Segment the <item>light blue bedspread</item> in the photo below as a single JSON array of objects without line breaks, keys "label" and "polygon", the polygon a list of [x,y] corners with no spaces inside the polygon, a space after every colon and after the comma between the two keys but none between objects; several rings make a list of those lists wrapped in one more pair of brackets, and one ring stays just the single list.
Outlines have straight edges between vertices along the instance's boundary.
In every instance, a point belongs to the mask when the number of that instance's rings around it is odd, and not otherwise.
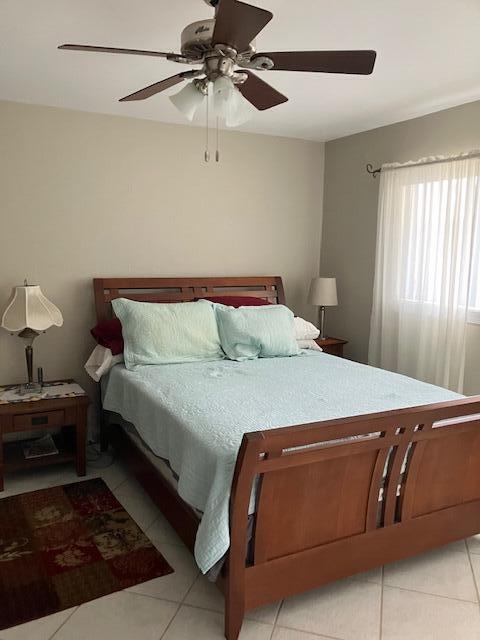
[{"label": "light blue bedspread", "polygon": [[304,351],[299,357],[261,359],[242,362],[223,361],[206,363],[175,364],[140,367],[136,372],[127,371],[123,365],[117,365],[111,370],[104,393],[104,408],[121,414],[123,418],[135,425],[138,432],[156,455],[169,460],[172,468],[179,477],[178,492],[185,501],[204,513],[196,538],[195,559],[204,574],[225,554],[229,546],[229,504],[230,488],[238,450],[244,433],[254,431],[457,399],[459,394],[396,374],[313,351]]}]

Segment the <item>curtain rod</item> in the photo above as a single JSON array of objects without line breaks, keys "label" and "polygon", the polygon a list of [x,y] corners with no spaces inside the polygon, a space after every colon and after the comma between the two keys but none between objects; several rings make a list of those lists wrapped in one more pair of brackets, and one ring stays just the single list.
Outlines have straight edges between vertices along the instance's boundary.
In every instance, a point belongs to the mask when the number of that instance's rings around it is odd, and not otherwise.
[{"label": "curtain rod", "polygon": [[418,166],[423,166],[436,164],[440,163],[456,161],[463,160],[480,157],[480,151],[451,158],[435,159],[430,160],[404,164],[399,166],[385,168],[385,169],[380,168],[374,169],[372,164],[368,163],[366,166],[366,171],[374,178],[383,171],[393,170]]}]

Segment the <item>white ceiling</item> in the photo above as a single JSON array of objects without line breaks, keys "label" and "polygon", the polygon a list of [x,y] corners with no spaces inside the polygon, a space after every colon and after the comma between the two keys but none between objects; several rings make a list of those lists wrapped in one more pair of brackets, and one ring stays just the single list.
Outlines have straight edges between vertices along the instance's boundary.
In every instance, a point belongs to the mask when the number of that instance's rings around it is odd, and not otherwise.
[{"label": "white ceiling", "polygon": [[[379,51],[374,75],[364,77],[267,71],[261,76],[290,98],[289,102],[255,116],[242,130],[253,132],[318,140],[327,140],[443,109],[480,98],[480,0],[251,0],[256,4],[272,11],[275,17],[257,39],[257,50],[345,49],[366,48]],[[178,91],[178,86],[143,102],[119,103],[118,98],[189,67],[156,58],[57,51],[57,45],[66,42],[178,52],[180,32],[189,22],[213,16],[213,12],[199,0],[0,0],[0,99],[26,102],[186,124],[165,95]]]}]

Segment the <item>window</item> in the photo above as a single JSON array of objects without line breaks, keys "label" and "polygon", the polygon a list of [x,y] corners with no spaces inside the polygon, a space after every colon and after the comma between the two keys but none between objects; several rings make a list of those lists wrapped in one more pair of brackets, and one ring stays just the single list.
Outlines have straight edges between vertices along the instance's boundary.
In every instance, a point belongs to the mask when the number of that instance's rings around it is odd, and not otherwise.
[{"label": "window", "polygon": [[471,286],[469,304],[469,322],[480,324],[480,220],[480,214],[477,218],[477,223],[475,231],[475,236],[473,240],[473,258],[472,267]]},{"label": "window", "polygon": [[480,150],[448,158],[429,158],[422,161],[383,167],[381,177],[375,275],[369,349],[369,360],[371,364],[461,392],[463,388],[467,334],[467,322],[480,322]]},{"label": "window", "polygon": [[[402,211],[403,215],[404,243],[402,260],[405,277],[402,281],[402,290],[399,297],[406,303],[420,303],[425,305],[440,306],[446,296],[445,294],[454,283],[456,288],[455,295],[461,306],[462,301],[468,301],[469,310],[468,322],[480,323],[480,201],[472,203],[472,198],[478,200],[478,190],[472,191],[471,184],[467,178],[450,180],[439,180],[409,184],[404,187]],[[465,253],[471,253],[470,291],[467,291],[468,278],[464,279],[464,284],[455,276],[459,269],[466,271],[451,246],[460,242],[465,248]],[[472,205],[478,212],[472,225],[466,218],[471,215]],[[425,234],[425,227],[429,228],[429,233]],[[459,233],[463,233],[463,237],[458,237]],[[451,206],[453,200],[455,207]]]}]

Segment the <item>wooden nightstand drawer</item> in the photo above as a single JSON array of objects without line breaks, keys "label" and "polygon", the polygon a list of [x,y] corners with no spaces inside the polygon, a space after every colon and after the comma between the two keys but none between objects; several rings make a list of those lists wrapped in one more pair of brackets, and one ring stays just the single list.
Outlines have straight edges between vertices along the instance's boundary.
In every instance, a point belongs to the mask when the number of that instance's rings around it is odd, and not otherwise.
[{"label": "wooden nightstand drawer", "polygon": [[334,338],[327,338],[322,340],[318,337],[315,341],[322,349],[325,353],[339,357],[343,357],[343,353],[344,345],[349,343],[345,340]]},{"label": "wooden nightstand drawer", "polygon": [[337,345],[332,345],[324,346],[323,349],[325,352],[331,355],[340,356],[338,357],[343,357],[343,345],[335,344]]},{"label": "wooden nightstand drawer", "polygon": [[62,426],[64,425],[65,415],[64,410],[56,410],[52,411],[20,414],[13,417],[13,431],[18,431],[27,430],[38,427],[43,428]]}]

